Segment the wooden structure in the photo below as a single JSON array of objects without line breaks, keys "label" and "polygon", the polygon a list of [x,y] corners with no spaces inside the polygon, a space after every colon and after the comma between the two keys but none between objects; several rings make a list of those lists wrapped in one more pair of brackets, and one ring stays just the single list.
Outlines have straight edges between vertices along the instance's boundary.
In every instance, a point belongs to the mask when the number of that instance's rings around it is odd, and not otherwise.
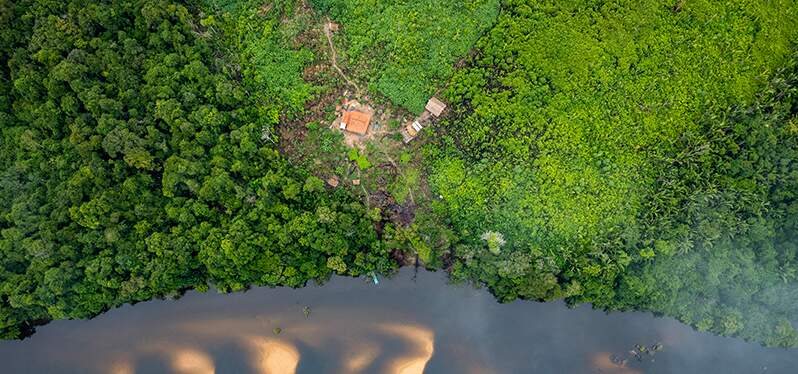
[{"label": "wooden structure", "polygon": [[415,137],[423,128],[423,126],[417,121],[415,121],[410,124],[407,125],[406,130],[411,137]]},{"label": "wooden structure", "polygon": [[416,120],[404,127],[401,132],[405,143],[408,143],[416,137],[420,131],[424,128],[418,120]]},{"label": "wooden structure", "polygon": [[370,125],[371,115],[369,114],[357,111],[348,111],[344,113],[344,114],[340,124],[340,128],[350,132],[362,135],[366,134]]},{"label": "wooden structure", "polygon": [[406,125],[401,131],[405,143],[408,143],[417,137],[418,135],[425,126],[429,126],[435,120],[431,117],[440,117],[446,108],[446,104],[434,97],[431,97],[425,107],[425,111],[412,122]]},{"label": "wooden structure", "polygon": [[443,102],[433,96],[428,102],[425,107],[426,110],[436,117],[440,116],[446,108],[446,106]]}]

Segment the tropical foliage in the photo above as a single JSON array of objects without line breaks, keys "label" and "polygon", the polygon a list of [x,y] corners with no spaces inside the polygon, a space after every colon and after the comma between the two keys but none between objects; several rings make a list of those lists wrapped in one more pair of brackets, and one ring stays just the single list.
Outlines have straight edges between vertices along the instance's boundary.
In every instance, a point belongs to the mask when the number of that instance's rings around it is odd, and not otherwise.
[{"label": "tropical foliage", "polygon": [[413,112],[421,113],[428,99],[439,85],[452,75],[454,63],[468,52],[480,34],[486,31],[498,14],[500,1],[496,0],[461,0],[381,1],[359,0],[310,0],[316,7],[344,26],[345,38],[342,42],[348,63],[362,80],[369,83],[369,89],[383,94],[395,104],[403,106]]},{"label": "tropical foliage", "polygon": [[[566,297],[573,302],[589,302],[608,307],[640,307],[673,315],[702,329],[785,345],[797,344],[795,330],[786,321],[797,314],[787,301],[796,288],[795,223],[798,219],[794,196],[797,167],[793,103],[794,75],[775,73],[795,57],[797,7],[792,3],[691,1],[667,8],[661,2],[509,1],[494,28],[477,43],[477,51],[467,68],[456,72],[446,93],[457,113],[446,123],[441,139],[426,152],[435,161],[429,180],[445,203],[434,213],[451,220],[463,240],[452,248],[454,277],[486,283],[500,299],[529,298],[545,300]],[[484,233],[499,232],[506,242],[501,248],[485,239]]]},{"label": "tropical foliage", "polygon": [[[231,62],[214,57],[231,46],[213,42],[227,39],[224,20],[198,17],[182,4],[143,0],[85,4],[77,1],[24,1],[2,5],[2,74],[0,170],[0,334],[7,339],[29,333],[32,323],[58,318],[86,318],[116,305],[172,294],[189,287],[207,289],[209,283],[222,290],[240,290],[251,284],[300,286],[310,279],[324,280],[334,272],[351,275],[377,270],[385,272],[393,266],[379,244],[364,207],[342,193],[328,194],[322,181],[287,165],[271,144],[274,125],[302,103],[308,88],[289,81],[301,79],[301,53],[287,46],[248,29],[235,37],[263,48],[256,53],[247,47]],[[249,21],[275,25],[269,14],[245,15]],[[262,61],[263,56],[285,56],[285,63]]]}]

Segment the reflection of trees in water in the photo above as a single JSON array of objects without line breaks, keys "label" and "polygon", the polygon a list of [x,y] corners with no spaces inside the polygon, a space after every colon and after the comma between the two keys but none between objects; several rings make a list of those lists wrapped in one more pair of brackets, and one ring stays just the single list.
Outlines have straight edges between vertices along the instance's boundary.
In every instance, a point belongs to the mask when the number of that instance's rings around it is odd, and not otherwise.
[{"label": "reflection of trees in water", "polygon": [[[379,372],[402,374],[422,374],[434,352],[434,332],[429,328],[415,324],[375,322],[353,317],[350,313],[342,313],[339,319],[328,315],[326,319],[284,318],[214,319],[189,321],[172,325],[160,334],[155,333],[148,339],[121,354],[110,352],[103,356],[111,360],[102,371],[117,374],[135,373],[137,361],[147,355],[157,354],[164,359],[175,372],[189,374],[209,374],[217,372],[214,359],[207,351],[215,346],[233,344],[247,352],[248,365],[254,373],[295,373],[302,358],[302,351],[324,356],[325,367],[330,367],[327,363],[334,362],[337,366],[334,372],[347,373]],[[271,329],[279,323],[283,331],[279,336],[272,334]]]}]

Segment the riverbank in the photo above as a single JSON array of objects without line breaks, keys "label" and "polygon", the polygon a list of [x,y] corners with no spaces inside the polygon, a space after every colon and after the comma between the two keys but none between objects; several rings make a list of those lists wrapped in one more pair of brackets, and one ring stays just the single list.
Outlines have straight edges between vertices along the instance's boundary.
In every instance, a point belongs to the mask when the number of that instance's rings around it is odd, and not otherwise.
[{"label": "riverbank", "polygon": [[[254,288],[246,292],[227,294],[190,292],[178,300],[152,301],[112,310],[92,320],[58,321],[42,327],[36,335],[23,341],[0,341],[0,357],[7,372],[46,372],[55,374],[172,372],[187,373],[186,368],[194,368],[193,373],[263,373],[264,367],[280,367],[279,373],[367,373],[371,372],[417,374],[420,367],[431,373],[509,373],[528,372],[688,374],[722,373],[789,373],[798,362],[796,350],[773,349],[695,331],[669,318],[657,318],[648,313],[630,312],[605,313],[582,306],[571,309],[560,303],[515,302],[501,305],[486,291],[448,284],[445,274],[404,268],[393,278],[381,279],[379,286],[366,279],[334,277],[326,285],[301,288]],[[648,347],[663,344],[655,354],[643,353],[640,359],[629,353],[639,345]],[[313,309],[307,317],[303,311],[305,305]]]}]

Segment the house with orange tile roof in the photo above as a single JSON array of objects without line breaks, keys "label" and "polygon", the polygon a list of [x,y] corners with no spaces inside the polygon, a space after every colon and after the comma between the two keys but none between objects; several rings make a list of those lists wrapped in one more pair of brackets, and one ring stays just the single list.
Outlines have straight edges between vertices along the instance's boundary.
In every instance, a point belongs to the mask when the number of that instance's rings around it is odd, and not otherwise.
[{"label": "house with orange tile roof", "polygon": [[340,128],[347,131],[358,134],[363,135],[367,133],[370,123],[371,119],[371,115],[369,114],[357,111],[348,111],[344,113],[344,114],[340,124]]}]

